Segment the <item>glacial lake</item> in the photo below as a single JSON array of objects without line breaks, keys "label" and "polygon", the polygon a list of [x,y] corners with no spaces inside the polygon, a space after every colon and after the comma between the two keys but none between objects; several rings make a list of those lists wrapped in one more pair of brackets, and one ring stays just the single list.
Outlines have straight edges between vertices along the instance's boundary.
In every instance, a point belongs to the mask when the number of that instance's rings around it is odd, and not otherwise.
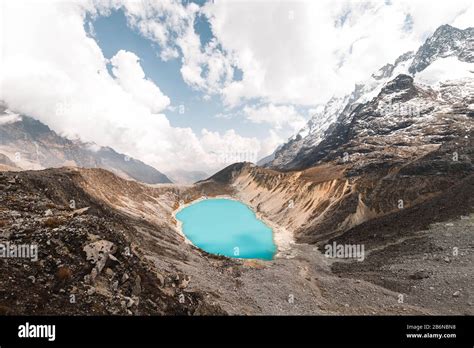
[{"label": "glacial lake", "polygon": [[207,252],[234,258],[247,258],[271,260],[277,249],[274,243],[272,229],[256,217],[255,213],[246,205],[235,200],[221,198],[217,199],[208,199],[197,202],[184,208],[176,214],[176,218],[181,222],[183,234],[196,246]]}]

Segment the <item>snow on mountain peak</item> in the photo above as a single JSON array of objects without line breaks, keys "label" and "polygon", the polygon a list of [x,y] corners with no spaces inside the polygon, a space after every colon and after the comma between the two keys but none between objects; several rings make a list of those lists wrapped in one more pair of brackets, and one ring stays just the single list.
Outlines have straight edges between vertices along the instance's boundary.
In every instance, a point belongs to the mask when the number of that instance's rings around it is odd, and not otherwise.
[{"label": "snow on mountain peak", "polygon": [[351,94],[339,98],[333,97],[327,103],[322,112],[318,112],[310,119],[305,127],[275,152],[275,158],[266,165],[283,169],[298,156],[304,156],[322,141],[336,122],[348,123],[352,112],[358,105],[367,103],[377,97],[381,91],[395,81],[394,79],[401,75],[410,78],[415,77],[415,82],[435,88],[439,88],[441,82],[451,80],[458,80],[462,78],[472,79],[474,69],[473,65],[474,61],[474,27],[463,30],[447,25],[441,25],[425,42],[416,53],[409,51],[399,56],[393,64],[386,64],[361,84],[357,84]]}]

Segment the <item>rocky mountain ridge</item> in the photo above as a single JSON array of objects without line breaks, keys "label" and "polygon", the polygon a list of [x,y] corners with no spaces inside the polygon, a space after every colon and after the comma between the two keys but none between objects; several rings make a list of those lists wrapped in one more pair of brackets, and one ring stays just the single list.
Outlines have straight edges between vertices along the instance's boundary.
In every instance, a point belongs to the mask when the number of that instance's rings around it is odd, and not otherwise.
[{"label": "rocky mountain ridge", "polygon": [[14,115],[4,107],[0,107],[0,153],[9,159],[0,160],[0,164],[9,165],[10,169],[41,169],[54,167],[73,166],[89,168],[102,168],[110,170],[123,177],[151,184],[164,183],[172,183],[168,177],[154,168],[140,161],[126,155],[121,154],[109,147],[101,147],[94,144],[87,144],[77,140],[75,141],[67,139],[57,134],[48,127],[39,121],[27,116]]},{"label": "rocky mountain ridge", "polygon": [[[317,163],[313,160],[316,149],[326,139],[333,139],[340,136],[341,127],[349,127],[358,114],[361,104],[376,103],[383,89],[403,79],[398,79],[399,74],[414,77],[435,62],[451,57],[456,58],[461,62],[473,63],[474,49],[474,28],[462,30],[446,25],[437,29],[433,35],[421,46],[415,54],[408,52],[403,54],[392,64],[388,64],[383,67],[364,83],[356,86],[351,94],[342,98],[333,98],[326,105],[322,113],[315,115],[300,132],[275,153],[275,159],[264,166],[285,170],[306,168]],[[401,115],[410,123],[416,123],[416,118],[408,121],[406,112],[411,112],[416,117],[427,110],[423,108],[425,104],[436,102],[436,98],[440,97],[445,104],[450,103],[460,109],[464,109],[466,115],[470,115],[474,109],[472,99],[473,73],[466,69],[465,78],[447,82],[444,75],[438,78],[437,84],[426,85],[426,79],[419,81],[415,77],[415,84],[417,88],[426,90],[425,96],[427,100],[420,98],[407,103],[403,100],[395,98],[386,100],[385,110],[377,110],[383,112],[386,117],[378,120],[378,123],[385,122],[390,125],[393,117]],[[402,115],[400,109],[404,110],[406,115]],[[419,105],[412,105],[415,101]],[[437,112],[443,111],[439,108]]]}]

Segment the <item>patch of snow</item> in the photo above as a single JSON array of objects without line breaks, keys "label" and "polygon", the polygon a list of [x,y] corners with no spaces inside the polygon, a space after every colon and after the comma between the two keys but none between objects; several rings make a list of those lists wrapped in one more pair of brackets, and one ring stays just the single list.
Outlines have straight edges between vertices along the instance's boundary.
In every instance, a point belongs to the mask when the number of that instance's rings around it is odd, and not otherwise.
[{"label": "patch of snow", "polygon": [[5,113],[0,115],[0,125],[4,125],[13,123],[17,122],[21,120],[21,116],[10,111],[11,110],[6,110]]},{"label": "patch of snow", "polygon": [[433,62],[426,68],[415,76],[415,82],[431,86],[438,86],[442,82],[452,81],[467,78],[474,78],[474,64],[465,62],[459,61],[457,57],[449,57],[445,58],[440,58]]}]

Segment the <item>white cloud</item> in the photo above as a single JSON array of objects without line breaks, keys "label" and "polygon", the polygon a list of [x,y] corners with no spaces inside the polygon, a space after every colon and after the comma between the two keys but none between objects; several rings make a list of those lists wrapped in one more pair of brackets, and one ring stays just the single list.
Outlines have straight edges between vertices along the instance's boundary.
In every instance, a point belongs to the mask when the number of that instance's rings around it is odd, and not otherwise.
[{"label": "white cloud", "polygon": [[270,104],[257,106],[245,106],[243,109],[243,113],[246,119],[257,124],[265,124],[269,126],[268,136],[262,140],[260,145],[259,158],[260,159],[273,153],[276,148],[305,126],[310,115],[305,117],[301,113],[297,111],[295,107],[291,105],[275,105],[271,103]]},{"label": "white cloud", "polygon": [[269,134],[261,143],[261,148],[259,154],[259,160],[273,153],[278,146],[282,144],[286,141],[288,137],[287,136],[283,137],[276,132],[275,130],[271,129],[269,130]]},{"label": "white cloud", "polygon": [[[4,13],[0,45],[3,49],[3,59],[0,65],[0,85],[2,89],[1,97],[13,111],[32,116],[47,124],[57,132],[72,138],[78,137],[84,141],[112,147],[119,151],[142,160],[164,171],[177,169],[214,171],[224,166],[209,151],[217,151],[224,147],[232,149],[232,144],[251,142],[253,148],[258,148],[254,139],[248,140],[232,132],[223,134],[213,133],[211,138],[207,132],[199,137],[189,128],[172,128],[165,115],[155,113],[170,103],[158,87],[145,77],[137,56],[130,52],[121,51],[112,60],[114,77],[107,71],[107,62],[95,40],[87,35],[84,28],[85,11],[96,11],[90,2],[56,2],[46,3],[11,1],[2,3]],[[102,6],[101,11],[107,10]]]},{"label": "white cloud", "polygon": [[465,29],[474,25],[474,6],[472,6],[464,10],[461,10],[460,15],[456,17],[454,21],[453,20],[453,25],[461,29]]},{"label": "white cloud", "polygon": [[184,81],[190,86],[197,90],[201,90],[207,93],[218,94],[221,88],[231,82],[234,70],[231,61],[219,48],[216,40],[212,40],[202,47],[199,35],[194,31],[194,23],[199,12],[199,6],[193,3],[183,5],[181,1],[174,0],[160,1],[123,2],[123,7],[127,15],[130,25],[138,29],[142,35],[158,43],[161,48],[160,56],[164,61],[181,57],[182,64],[181,73]]},{"label": "white cloud", "polygon": [[185,34],[177,39],[177,43],[181,50],[183,56],[182,61],[183,62],[181,70],[182,76],[185,82],[196,89],[201,90],[207,93],[216,94],[220,93],[221,88],[231,82],[234,70],[231,63],[221,50],[217,48],[218,44],[215,39],[211,40],[205,47],[201,47],[201,42],[199,37],[195,32],[193,26],[189,26]]},{"label": "white cloud", "polygon": [[241,162],[245,161],[250,162],[256,162],[260,157],[260,141],[255,138],[246,138],[239,135],[232,129],[228,130],[222,135],[216,132],[209,131],[206,129],[202,129],[201,143],[205,151],[212,156],[214,161],[223,165],[228,165],[237,162]]},{"label": "white cloud", "polygon": [[353,87],[355,82],[366,79],[375,70],[386,63],[391,62],[404,52],[415,49],[441,24],[452,23],[462,25],[472,24],[472,10],[474,6],[471,0],[445,1],[434,4],[427,0],[393,1],[389,6],[382,1],[336,1],[329,0],[307,1],[216,1],[206,5],[204,11],[210,19],[213,33],[231,58],[243,72],[243,80],[233,82],[224,86],[222,93],[225,101],[230,105],[234,105],[245,99],[264,98],[270,102],[312,105],[326,100],[334,95],[347,94]]},{"label": "white cloud", "polygon": [[164,61],[166,61],[177,58],[179,57],[179,53],[176,49],[169,47],[165,47],[160,53],[160,58]]},{"label": "white cloud", "polygon": [[302,128],[306,123],[306,119],[296,111],[295,107],[290,105],[277,106],[273,104],[270,104],[258,107],[246,106],[244,108],[245,117],[252,122],[260,124],[265,123],[271,125],[276,130],[281,131],[283,128],[290,132],[290,135]]},{"label": "white cloud", "polygon": [[110,59],[113,67],[112,71],[118,83],[124,90],[130,94],[140,103],[148,107],[152,112],[157,113],[165,109],[170,103],[170,99],[162,93],[158,86],[156,86],[152,81],[145,79],[145,74],[139,63],[139,59],[134,53],[122,50],[120,50],[115,56]]},{"label": "white cloud", "polygon": [[[357,81],[363,80],[378,68],[410,49],[415,49],[441,24],[450,23],[464,27],[472,24],[473,9],[472,0],[440,1],[435,7],[429,0],[393,1],[389,7],[381,1],[364,2],[360,1],[215,1],[202,8],[192,3],[185,6],[178,0],[148,1],[76,1],[26,2],[10,0],[2,2],[3,16],[0,34],[3,61],[0,65],[2,97],[13,110],[36,117],[60,133],[110,146],[153,165],[161,170],[183,169],[212,171],[223,166],[215,153],[259,152],[258,158],[271,152],[276,145],[287,137],[285,132],[296,129],[304,117],[296,111],[296,105],[316,105],[335,95],[347,93]],[[232,130],[221,133],[205,130],[197,136],[190,128],[173,128],[162,111],[171,108],[169,100],[153,82],[146,79],[137,56],[133,52],[120,51],[112,60],[114,77],[109,74],[106,60],[94,38],[87,35],[84,29],[85,13],[105,14],[112,8],[123,8],[131,26],[160,45],[162,60],[181,59],[181,75],[186,83],[209,96],[220,95],[226,104],[234,106],[243,101],[258,101],[264,106],[244,108],[244,116],[251,121],[271,125],[269,136],[263,140],[242,137]],[[214,36],[204,47],[194,30],[194,21],[200,12],[208,16]],[[243,71],[242,81],[233,81],[234,65]]]}]

